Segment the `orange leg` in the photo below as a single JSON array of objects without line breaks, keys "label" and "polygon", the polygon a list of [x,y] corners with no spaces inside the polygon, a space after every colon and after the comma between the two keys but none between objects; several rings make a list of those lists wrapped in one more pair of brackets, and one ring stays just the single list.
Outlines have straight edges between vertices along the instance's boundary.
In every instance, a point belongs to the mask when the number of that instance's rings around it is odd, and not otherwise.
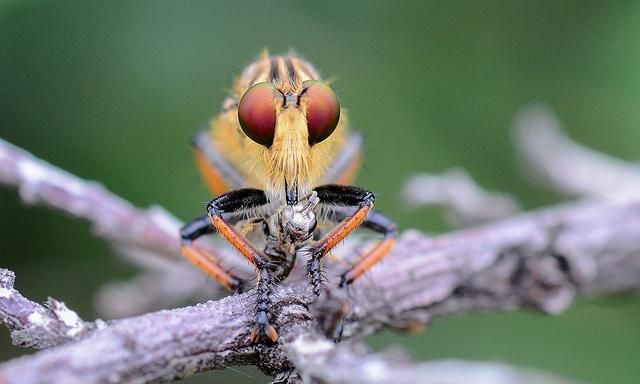
[{"label": "orange leg", "polygon": [[260,252],[256,249],[254,245],[247,240],[246,237],[239,233],[224,220],[219,216],[211,214],[209,216],[212,223],[219,233],[237,249],[238,249],[245,258],[255,266],[258,267],[258,260],[260,256]]},{"label": "orange leg", "polygon": [[219,195],[224,193],[229,190],[222,176],[219,172],[207,159],[203,153],[196,148],[194,151],[194,156],[198,167],[205,181],[209,188],[215,195]]},{"label": "orange leg", "polygon": [[347,185],[352,184],[361,166],[362,162],[362,158],[359,154],[348,167],[344,171],[338,178],[336,181],[337,184]]},{"label": "orange leg", "polygon": [[242,280],[232,274],[223,268],[215,256],[204,250],[197,249],[191,245],[184,244],[181,248],[182,254],[190,261],[215,279],[230,290],[236,291],[241,289],[242,285]]},{"label": "orange leg", "polygon": [[316,243],[310,253],[310,257],[307,264],[307,271],[313,291],[316,296],[320,295],[320,290],[322,275],[321,270],[320,259],[325,256],[328,252],[354,230],[363,222],[372,206],[368,205],[358,209],[353,215],[340,222],[337,226]]},{"label": "orange leg", "polygon": [[[372,210],[375,198],[371,192],[352,186],[328,185],[316,188],[321,204],[335,206],[336,219],[341,219],[340,223],[332,230],[316,243],[310,252],[311,256],[307,268],[315,294],[319,294],[319,289],[321,276],[320,267],[320,259],[354,230],[360,226],[385,234],[385,239],[377,245],[342,276],[341,286],[351,283],[367,271],[386,256],[395,243],[396,229],[396,224],[385,216]],[[348,207],[357,207],[354,211]]]},{"label": "orange leg", "polygon": [[257,301],[254,322],[255,327],[251,331],[250,340],[256,343],[261,341],[276,342],[279,336],[276,330],[271,324],[271,290],[274,283],[273,273],[269,268],[269,264],[265,255],[261,252],[240,233],[235,230],[232,224],[239,219],[247,219],[242,215],[237,214],[268,203],[263,191],[255,189],[241,189],[225,193],[211,200],[207,207],[208,215],[199,218],[184,226],[181,232],[183,244],[183,253],[188,259],[227,286],[234,287],[237,278],[222,268],[213,256],[202,251],[197,250],[191,246],[191,242],[201,236],[217,231],[245,256],[258,270],[258,284],[256,289]]},{"label": "orange leg", "polygon": [[184,226],[181,230],[181,234],[182,244],[181,249],[182,253],[188,260],[213,277],[230,290],[241,290],[243,281],[222,267],[216,255],[204,250],[193,246],[193,241],[203,235],[213,233],[215,229],[212,225],[207,214],[196,219]]},{"label": "orange leg", "polygon": [[364,274],[385,257],[387,256],[397,241],[395,237],[388,237],[376,245],[371,251],[366,254],[351,268],[342,275],[341,286],[349,285]]},{"label": "orange leg", "polygon": [[379,212],[372,210],[363,223],[361,227],[383,234],[385,238],[373,247],[370,251],[363,256],[348,270],[342,276],[341,286],[351,284],[387,256],[397,242],[397,226],[395,222],[386,216]]},{"label": "orange leg", "polygon": [[359,227],[366,218],[372,207],[372,202],[371,205],[366,205],[357,209],[355,213],[342,221],[333,229],[322,238],[318,242],[316,246],[319,252],[318,256],[322,257],[327,253],[352,232]]},{"label": "orange leg", "polygon": [[207,207],[209,218],[213,227],[236,248],[258,269],[258,282],[256,290],[257,300],[254,322],[255,326],[251,331],[250,340],[255,343],[262,341],[275,343],[279,337],[277,332],[271,323],[271,290],[274,283],[273,273],[269,266],[267,257],[261,252],[241,234],[236,231],[224,218],[224,214],[247,210],[267,203],[266,196],[263,191],[252,189],[241,189],[226,193],[211,200]]},{"label": "orange leg", "polygon": [[244,183],[244,177],[241,176],[237,169],[230,164],[215,148],[208,133],[203,131],[196,135],[194,139],[194,156],[198,167],[205,181],[212,192],[216,195],[220,195],[234,189],[240,188]]}]

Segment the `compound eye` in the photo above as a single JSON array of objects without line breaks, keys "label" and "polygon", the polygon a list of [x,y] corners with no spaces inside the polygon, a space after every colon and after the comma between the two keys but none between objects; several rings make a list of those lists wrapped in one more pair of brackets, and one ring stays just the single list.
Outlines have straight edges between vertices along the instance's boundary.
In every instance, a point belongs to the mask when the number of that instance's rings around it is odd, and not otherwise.
[{"label": "compound eye", "polygon": [[311,145],[321,142],[330,136],[335,129],[339,120],[340,114],[340,105],[337,97],[330,87],[322,81],[313,80],[309,80],[302,83],[306,88],[303,94],[307,101],[307,122],[309,141]]},{"label": "compound eye", "polygon": [[276,114],[274,102],[275,89],[271,82],[263,82],[254,85],[245,92],[240,101],[238,108],[238,116],[240,125],[244,133],[255,142],[267,147],[271,146],[274,138],[276,121]]}]

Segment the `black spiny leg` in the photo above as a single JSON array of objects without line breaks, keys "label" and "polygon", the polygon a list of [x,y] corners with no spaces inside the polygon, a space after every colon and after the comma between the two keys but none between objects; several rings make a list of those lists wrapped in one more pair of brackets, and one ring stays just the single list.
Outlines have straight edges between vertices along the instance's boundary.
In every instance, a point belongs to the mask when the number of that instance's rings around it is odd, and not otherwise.
[{"label": "black spiny leg", "polygon": [[217,231],[245,256],[259,271],[258,295],[255,322],[256,327],[251,334],[252,341],[269,340],[273,342],[277,341],[278,335],[275,329],[270,323],[270,314],[269,309],[271,302],[270,296],[272,281],[270,272],[266,267],[268,263],[268,258],[243,236],[232,227],[233,222],[242,217],[235,214],[264,205],[268,202],[263,191],[255,189],[240,189],[223,194],[211,200],[207,206],[208,216],[208,223],[203,216],[186,225],[182,230],[183,246],[183,254],[190,260],[228,286],[232,286],[232,280],[224,280],[217,277],[222,275],[220,271],[225,273],[224,278],[232,276],[216,264],[212,263],[210,255],[205,255],[191,246],[191,241],[205,234]]},{"label": "black spiny leg", "polygon": [[[341,275],[340,287],[344,287],[352,282],[383,258],[395,241],[397,233],[397,226],[395,222],[383,214],[374,210],[370,210],[368,215],[365,220],[359,226],[384,235],[384,240],[378,244],[370,252],[366,254],[351,268]],[[331,221],[338,222],[343,221],[354,214],[357,208],[345,206],[338,206],[333,208],[331,214],[326,218]],[[334,341],[337,342],[341,340],[342,336],[344,323],[342,318],[335,320],[340,322],[332,333]],[[312,286],[316,287],[312,278]],[[339,315],[346,315],[342,311]],[[319,277],[319,268],[317,273]]]},{"label": "black spiny leg", "polygon": [[320,289],[322,282],[322,271],[320,258],[315,254],[311,253],[310,257],[306,265],[307,273],[312,290],[312,293],[316,296],[320,296]]},{"label": "black spiny leg", "polygon": [[307,265],[307,270],[313,292],[317,296],[320,292],[320,286],[322,279],[321,264],[320,259],[361,224],[365,220],[373,205],[376,197],[368,190],[353,186],[335,185],[324,185],[315,189],[320,200],[320,204],[331,207],[350,207],[354,210],[350,215],[346,216],[339,224],[312,246],[309,252],[309,259]]},{"label": "black spiny leg", "polygon": [[239,233],[225,220],[225,216],[230,213],[241,211],[263,205],[267,203],[266,196],[263,191],[252,189],[241,189],[224,194],[212,200],[208,205],[209,217],[216,230],[244,255],[258,270],[258,278],[256,312],[254,321],[255,325],[251,332],[250,338],[252,342],[269,341],[275,343],[278,339],[278,333],[270,323],[272,319],[270,311],[271,303],[271,290],[273,282],[272,274],[268,267],[270,259],[262,252],[257,250],[243,235]]},{"label": "black spiny leg", "polygon": [[255,322],[255,327],[251,330],[250,339],[253,343],[257,343],[263,340],[269,340],[275,343],[278,339],[278,334],[274,327],[270,324],[271,318],[270,308],[271,306],[271,290],[273,282],[272,272],[266,267],[259,269],[258,276],[256,310],[254,322]]}]

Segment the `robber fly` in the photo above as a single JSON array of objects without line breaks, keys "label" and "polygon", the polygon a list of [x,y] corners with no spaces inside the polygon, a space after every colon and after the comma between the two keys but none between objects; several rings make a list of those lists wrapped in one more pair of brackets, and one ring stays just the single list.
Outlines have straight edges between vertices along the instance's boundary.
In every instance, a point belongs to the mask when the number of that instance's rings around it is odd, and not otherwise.
[{"label": "robber fly", "polygon": [[[185,257],[231,290],[240,290],[244,282],[222,266],[216,256],[194,246],[193,241],[203,235],[217,232],[236,248],[257,270],[257,305],[251,336],[252,342],[276,342],[279,335],[273,326],[270,309],[272,286],[286,278],[290,272],[297,256],[305,257],[309,280],[314,294],[319,296],[321,281],[321,258],[360,225],[384,235],[384,239],[341,275],[341,287],[350,284],[381,260],[395,244],[396,226],[394,222],[372,209],[375,197],[369,190],[349,185],[360,165],[362,138],[360,134],[350,131],[346,115],[332,89],[311,64],[292,53],[280,56],[270,56],[266,51],[258,60],[248,65],[236,80],[230,95],[224,101],[221,113],[210,122],[208,131],[201,132],[194,140],[194,151],[197,163],[209,187],[216,196],[208,203],[206,214],[185,225],[181,231],[182,251]],[[317,222],[334,226],[326,233],[320,233]],[[243,231],[248,222],[261,230]]]}]

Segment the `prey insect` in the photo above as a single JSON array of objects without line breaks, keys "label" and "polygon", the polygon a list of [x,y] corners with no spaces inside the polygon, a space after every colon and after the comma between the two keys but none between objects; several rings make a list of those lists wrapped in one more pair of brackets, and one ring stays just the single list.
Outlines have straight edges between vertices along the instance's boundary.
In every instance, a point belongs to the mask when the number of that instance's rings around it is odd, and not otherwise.
[{"label": "prey insect", "polygon": [[[209,130],[199,133],[194,140],[194,152],[198,166],[215,197],[208,203],[206,214],[185,225],[181,231],[183,255],[230,290],[242,290],[244,282],[221,265],[217,256],[199,248],[192,242],[201,236],[217,232],[229,241],[257,270],[257,304],[251,336],[253,342],[276,342],[279,334],[272,324],[271,295],[274,285],[286,278],[292,269],[297,256],[305,257],[308,276],[314,295],[319,295],[322,281],[322,258],[334,247],[359,226],[382,234],[384,238],[341,275],[341,287],[351,284],[385,256],[395,243],[396,226],[393,221],[372,209],[375,199],[374,194],[365,189],[350,185],[360,165],[362,136],[349,129],[347,118],[334,92],[311,64],[292,53],[280,56],[271,56],[265,52],[258,60],[247,66],[235,82],[230,96],[224,101],[221,113],[210,122]],[[333,225],[327,233],[321,233],[317,222]]]}]

